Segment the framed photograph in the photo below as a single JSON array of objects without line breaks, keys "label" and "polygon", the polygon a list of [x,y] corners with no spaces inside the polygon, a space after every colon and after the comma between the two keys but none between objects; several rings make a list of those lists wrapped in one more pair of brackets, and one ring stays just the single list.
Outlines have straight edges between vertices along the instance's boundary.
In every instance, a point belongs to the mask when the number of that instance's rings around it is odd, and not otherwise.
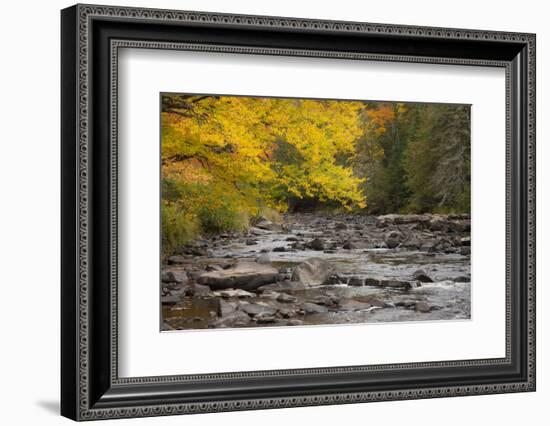
[{"label": "framed photograph", "polygon": [[502,32],[86,5],[77,5],[61,11],[62,85],[62,343],[61,412],[73,420],[85,420],[535,391],[535,34]]}]

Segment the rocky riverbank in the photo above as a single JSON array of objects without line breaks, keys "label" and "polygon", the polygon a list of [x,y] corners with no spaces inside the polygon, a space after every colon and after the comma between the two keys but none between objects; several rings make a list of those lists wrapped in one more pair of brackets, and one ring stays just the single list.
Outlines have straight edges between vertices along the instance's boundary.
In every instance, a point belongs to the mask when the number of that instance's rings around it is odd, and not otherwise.
[{"label": "rocky riverbank", "polygon": [[212,238],[199,240],[188,246],[179,254],[165,259],[161,276],[161,296],[163,316],[162,330],[268,326],[294,326],[298,325],[431,320],[470,319],[470,221],[468,215],[392,215],[378,216],[302,214],[288,214],[280,225],[263,219],[245,233],[223,234]]}]

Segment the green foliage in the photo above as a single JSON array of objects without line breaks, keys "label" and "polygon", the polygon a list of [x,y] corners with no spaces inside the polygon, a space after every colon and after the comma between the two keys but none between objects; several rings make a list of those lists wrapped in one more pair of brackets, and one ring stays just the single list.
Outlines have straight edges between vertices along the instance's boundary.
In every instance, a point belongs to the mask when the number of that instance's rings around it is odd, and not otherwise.
[{"label": "green foliage", "polygon": [[175,253],[187,243],[197,237],[200,233],[199,225],[194,217],[182,210],[176,205],[163,203],[161,208],[162,226],[162,245],[164,253]]},{"label": "green foliage", "polygon": [[248,226],[248,217],[247,213],[243,211],[239,211],[238,207],[235,202],[228,197],[224,199],[211,204],[203,204],[198,211],[198,218],[203,232],[209,234],[217,234],[230,231],[244,231]]},{"label": "green foliage", "polygon": [[470,208],[470,109],[466,106],[442,105],[426,105],[416,107],[422,109],[422,113],[419,127],[412,137],[405,155],[405,166],[407,173],[407,184],[411,191],[411,196],[409,202],[409,210],[423,212],[435,211],[440,212],[468,212]]}]

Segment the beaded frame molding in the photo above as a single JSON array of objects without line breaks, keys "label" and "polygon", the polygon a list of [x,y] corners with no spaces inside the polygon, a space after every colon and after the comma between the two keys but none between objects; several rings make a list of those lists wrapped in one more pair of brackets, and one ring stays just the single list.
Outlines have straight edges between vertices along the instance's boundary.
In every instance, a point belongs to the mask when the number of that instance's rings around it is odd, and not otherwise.
[{"label": "beaded frame molding", "polygon": [[[61,414],[75,420],[86,420],[256,409],[528,391],[535,391],[535,35],[517,33],[254,16],[88,5],[78,5],[62,10],[62,339]],[[352,366],[194,375],[122,378],[118,377],[117,272],[118,187],[117,176],[118,53],[121,48],[179,50],[284,56],[302,56],[338,59],[504,67],[506,75],[506,339],[505,358],[398,364]]]}]

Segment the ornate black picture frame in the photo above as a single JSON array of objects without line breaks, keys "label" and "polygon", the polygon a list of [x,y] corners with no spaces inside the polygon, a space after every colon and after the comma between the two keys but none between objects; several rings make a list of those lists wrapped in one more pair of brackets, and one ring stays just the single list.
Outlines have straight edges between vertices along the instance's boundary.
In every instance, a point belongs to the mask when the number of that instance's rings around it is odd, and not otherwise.
[{"label": "ornate black picture frame", "polygon": [[[535,391],[535,34],[344,22],[86,5],[76,5],[61,12],[62,84],[62,277],[61,300],[62,340],[61,413],[74,420],[86,420],[377,401],[529,391]],[[354,366],[329,366],[325,368],[172,376],[123,378],[118,377],[117,338],[117,57],[120,47],[188,50],[351,59],[501,67],[506,70],[506,198],[506,354],[505,358],[419,363]]]}]

